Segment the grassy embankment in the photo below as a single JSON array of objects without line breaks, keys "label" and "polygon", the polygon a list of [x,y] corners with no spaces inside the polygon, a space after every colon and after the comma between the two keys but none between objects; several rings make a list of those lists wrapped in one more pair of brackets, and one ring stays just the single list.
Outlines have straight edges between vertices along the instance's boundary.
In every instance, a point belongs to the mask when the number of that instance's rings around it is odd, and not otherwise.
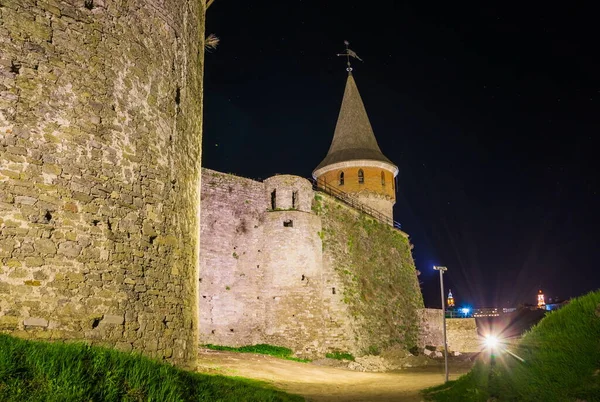
[{"label": "grassy embankment", "polygon": [[78,343],[70,344],[27,341],[0,334],[0,400],[9,402],[44,401],[74,402],[79,401],[126,401],[130,402],[145,401],[185,402],[191,401],[302,401],[303,398],[276,390],[263,383],[247,379],[201,374],[184,370],[140,356]]},{"label": "grassy embankment", "polygon": [[550,313],[524,336],[520,342],[511,351],[524,359],[524,364],[505,352],[500,351],[496,354],[494,366],[489,358],[483,359],[476,364],[471,372],[457,380],[423,391],[427,399],[437,401],[485,401],[489,400],[504,401],[600,401],[600,291],[596,291],[574,300],[561,310]]}]

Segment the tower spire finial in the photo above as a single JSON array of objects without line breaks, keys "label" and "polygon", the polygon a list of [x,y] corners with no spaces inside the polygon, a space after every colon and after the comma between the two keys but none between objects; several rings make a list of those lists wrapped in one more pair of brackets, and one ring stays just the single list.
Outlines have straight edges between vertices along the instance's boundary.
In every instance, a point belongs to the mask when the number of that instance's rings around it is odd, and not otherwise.
[{"label": "tower spire finial", "polygon": [[345,53],[339,54],[336,55],[339,56],[345,56],[347,59],[347,67],[346,69],[350,75],[353,69],[350,62],[350,57],[353,57],[357,59],[362,62],[363,61],[355,52],[350,49],[349,48],[349,43],[346,39],[344,42],[346,49]]}]

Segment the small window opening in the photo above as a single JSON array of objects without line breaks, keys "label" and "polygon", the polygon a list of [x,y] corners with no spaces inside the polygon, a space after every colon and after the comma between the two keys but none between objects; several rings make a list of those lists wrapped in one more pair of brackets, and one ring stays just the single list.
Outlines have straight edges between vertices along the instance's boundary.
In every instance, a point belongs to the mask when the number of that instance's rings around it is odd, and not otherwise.
[{"label": "small window opening", "polygon": [[94,8],[93,0],[84,0],[84,5],[86,9],[91,10]]},{"label": "small window opening", "polygon": [[301,280],[304,281],[305,279],[305,275],[302,275]]},{"label": "small window opening", "polygon": [[44,218],[47,224],[48,223],[52,220],[52,215],[50,211],[46,211],[45,216],[44,214]]},{"label": "small window opening", "polygon": [[283,222],[283,226],[286,227],[293,227],[293,221],[291,220],[286,220]]},{"label": "small window opening", "polygon": [[234,332],[234,329],[230,329],[230,332]]},{"label": "small window opening", "polygon": [[339,185],[344,185],[344,172],[342,172],[344,171],[340,172],[339,177]]},{"label": "small window opening", "polygon": [[181,96],[181,90],[179,86],[176,87],[175,97],[175,101],[176,105],[180,106]]},{"label": "small window opening", "polygon": [[359,169],[358,174],[358,182],[359,184],[363,184],[364,182],[364,173],[362,169]]},{"label": "small window opening", "polygon": [[19,74],[21,66],[18,64],[13,63],[15,62],[11,62],[10,72],[14,74]]},{"label": "small window opening", "polygon": [[385,175],[383,171],[381,173],[381,184],[384,185],[385,185]]},{"label": "small window opening", "polygon": [[215,330],[211,330],[211,334],[215,334]]},{"label": "small window opening", "polygon": [[292,207],[293,209],[297,209],[298,207],[298,191],[293,191],[292,196]]},{"label": "small window opening", "polygon": [[336,294],[336,290],[334,286],[332,289],[332,294]]},{"label": "small window opening", "polygon": [[274,189],[271,193],[271,209],[274,210],[276,209],[276,190]]},{"label": "small window opening", "polygon": [[94,328],[98,327],[99,324],[101,320],[100,318],[94,318],[92,324],[92,328]]}]

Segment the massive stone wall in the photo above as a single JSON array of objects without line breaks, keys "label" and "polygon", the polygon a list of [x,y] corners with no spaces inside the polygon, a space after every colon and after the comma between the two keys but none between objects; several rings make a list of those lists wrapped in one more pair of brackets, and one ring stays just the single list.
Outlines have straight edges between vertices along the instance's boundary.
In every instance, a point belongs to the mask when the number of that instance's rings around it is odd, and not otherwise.
[{"label": "massive stone wall", "polygon": [[319,339],[322,319],[320,293],[321,240],[319,236],[320,220],[311,212],[312,188],[307,180],[292,176],[275,176],[264,183],[204,169],[202,196],[202,244],[200,294],[200,338],[202,343],[240,346],[249,344],[266,343],[287,346],[306,356],[314,356],[318,348],[314,341]]},{"label": "massive stone wall", "polygon": [[[448,350],[452,351],[467,352],[472,353],[481,351],[482,345],[478,332],[475,318],[446,318],[446,325]],[[444,346],[443,329],[443,318],[441,309],[435,309],[427,308],[418,311],[419,321],[419,331],[418,346],[422,347],[429,346]]]},{"label": "massive stone wall", "polygon": [[203,56],[204,0],[1,0],[0,11],[0,330],[28,338],[85,339],[183,363],[193,361],[197,339],[197,276]]},{"label": "massive stone wall", "polygon": [[330,351],[346,351],[358,354],[374,352],[395,344],[411,346],[417,342],[415,308],[423,307],[407,236],[387,225],[375,222],[331,197],[320,195],[316,197],[308,180],[286,175],[272,177],[263,183],[203,169],[202,203],[200,313],[201,342],[237,346],[260,343],[267,343],[290,347],[300,356],[321,356]]},{"label": "massive stone wall", "polygon": [[[407,234],[377,221],[341,203],[334,198],[323,194],[316,194],[315,199],[315,210],[322,219],[324,250],[323,274],[325,283],[337,288],[334,294],[330,294],[329,310],[332,316],[325,322],[330,328],[327,332],[336,336],[349,351],[357,354],[376,353],[390,346],[398,345],[409,348],[417,345],[418,331],[417,311],[424,306]],[[336,310],[344,314],[334,314]]]}]

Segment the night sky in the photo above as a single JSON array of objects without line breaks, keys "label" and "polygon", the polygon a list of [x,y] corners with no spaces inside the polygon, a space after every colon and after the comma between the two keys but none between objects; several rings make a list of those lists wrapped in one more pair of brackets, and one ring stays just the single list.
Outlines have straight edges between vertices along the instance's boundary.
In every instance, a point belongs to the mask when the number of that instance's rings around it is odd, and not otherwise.
[{"label": "night sky", "polygon": [[520,4],[515,8],[480,4],[472,8],[453,2],[403,4],[393,1],[268,1],[216,0],[207,11],[207,33],[214,33],[222,40],[217,50],[206,55],[203,166],[259,180],[280,173],[310,177],[312,171],[325,156],[331,142],[346,81],[345,59],[340,57],[346,40],[365,63],[354,62],[354,75],[382,152],[399,167],[399,193],[394,215],[415,246],[413,252],[427,307],[440,307],[439,277],[432,265],[446,265],[449,269],[444,279],[459,305],[488,306],[513,306],[535,302],[538,287],[549,297],[569,298],[600,288],[600,249],[598,245],[600,222],[600,193],[597,160],[600,125],[600,67],[598,45],[600,34],[594,11],[575,6],[556,8]]}]

